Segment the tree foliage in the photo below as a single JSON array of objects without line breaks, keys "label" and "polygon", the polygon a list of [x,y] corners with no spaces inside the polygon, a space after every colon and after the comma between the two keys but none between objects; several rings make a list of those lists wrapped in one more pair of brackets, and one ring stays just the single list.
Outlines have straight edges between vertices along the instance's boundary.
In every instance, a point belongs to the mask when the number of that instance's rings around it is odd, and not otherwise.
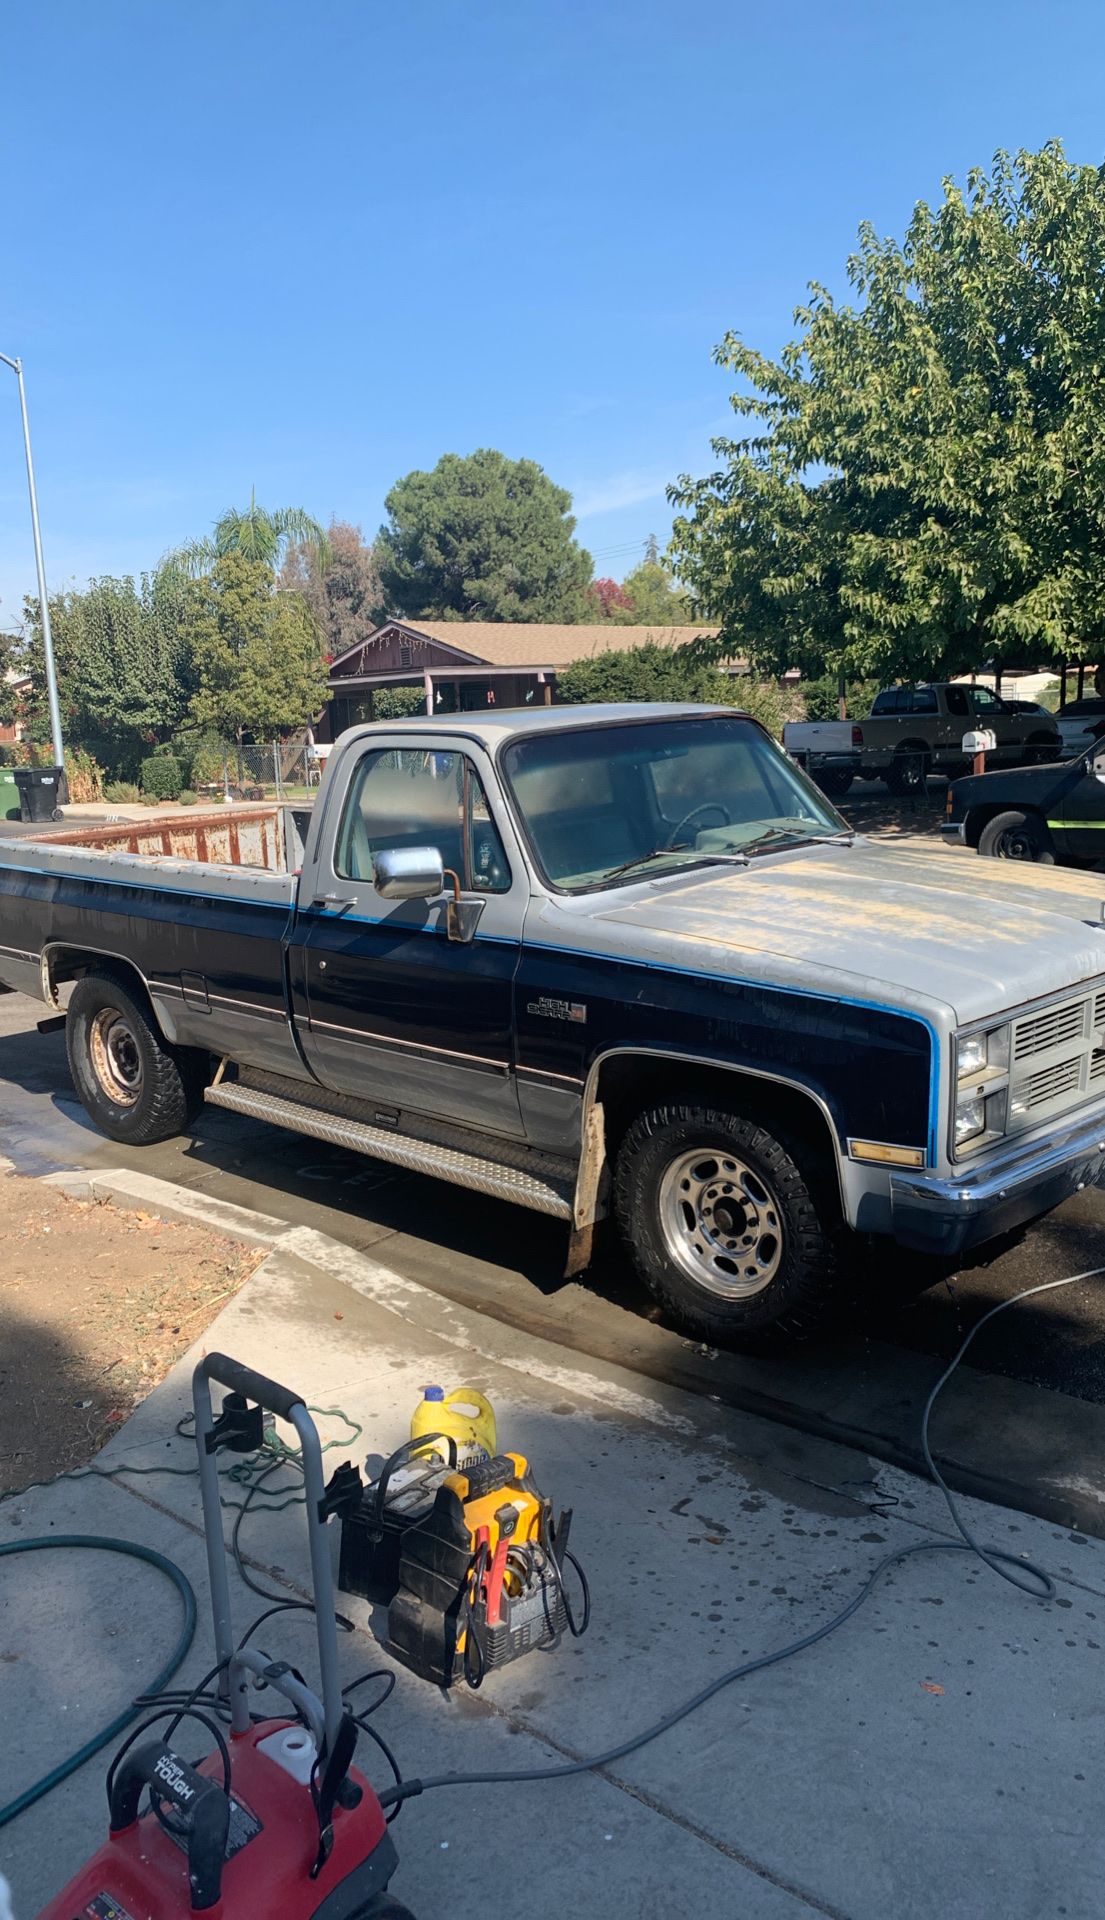
[{"label": "tree foliage", "polygon": [[694,617],[690,600],[677,584],[669,569],[659,557],[653,540],[650,544],[651,553],[626,575],[622,587],[628,603],[628,619],[632,624],[662,627],[688,624]]},{"label": "tree foliage", "polygon": [[297,542],[289,548],[280,574],[280,587],[299,592],[308,605],[323,638],[325,648],[334,658],[352,646],[384,618],[386,610],[374,549],[365,542],[360,527],[334,519],[327,530],[327,553],[310,542]]},{"label": "tree foliage", "polygon": [[650,641],[639,647],[622,650],[612,649],[574,662],[557,676],[557,700],[565,704],[601,702],[687,701],[748,711],[777,735],[789,713],[785,696],[775,684],[727,674],[701,657],[694,643],[675,646]]},{"label": "tree foliage", "polygon": [[[84,591],[70,591],[50,598],[50,614],[64,735],[94,743],[98,756],[114,765],[131,762],[143,748],[172,731],[184,715],[194,687],[191,659],[180,627],[185,588],[177,577],[160,574],[93,579]],[[27,643],[23,664],[32,677],[26,704],[33,739],[47,739],[49,728],[40,611],[37,598],[28,597],[25,606]]]},{"label": "tree foliage", "polygon": [[622,585],[610,577],[599,577],[590,583],[588,594],[598,621],[628,621],[631,617],[631,604],[628,595]]},{"label": "tree foliage", "polygon": [[555,485],[535,461],[512,461],[496,450],[482,449],[467,457],[445,454],[431,471],[411,471],[386,496],[387,521],[376,545],[382,584],[390,612],[411,618],[570,622],[587,618],[592,559],[575,541],[570,493]]},{"label": "tree foliage", "polygon": [[277,592],[270,568],[237,550],[218,557],[209,575],[188,586],[182,629],[194,663],[197,686],[190,705],[194,722],[240,742],[246,733],[265,741],[309,722],[318,713],[326,697],[327,673],[318,631],[305,601],[293,592]]},{"label": "tree foliage", "polygon": [[673,647],[651,641],[639,647],[620,650],[612,649],[575,661],[557,675],[557,700],[572,704],[611,701],[675,701],[686,700],[734,705],[729,677],[696,656],[686,647]]},{"label": "tree foliage", "polygon": [[729,333],[715,357],[742,382],[732,406],[752,424],[744,437],[714,442],[720,467],[701,481],[684,476],[669,494],[679,510],[671,550],[698,606],[722,623],[717,655],[740,650],[776,671],[786,664],[888,678],[969,670],[994,660],[1097,653],[1105,623],[1105,325],[1105,169],[1073,165],[1053,142],[1038,153],[997,154],[990,172],[972,171],[965,193],[949,178],[937,208],[918,203],[903,243],[880,238],[865,224],[847,271],[858,305],[841,306],[818,284],[795,316],[799,333],[775,363]]},{"label": "tree foliage", "polygon": [[187,544],[169,554],[163,563],[165,571],[195,577],[209,572],[220,557],[236,552],[275,572],[293,543],[313,549],[324,566],[329,556],[327,537],[320,525],[303,508],[265,509],[257,504],[254,490],[245,511],[230,507],[215,522],[212,534]]}]

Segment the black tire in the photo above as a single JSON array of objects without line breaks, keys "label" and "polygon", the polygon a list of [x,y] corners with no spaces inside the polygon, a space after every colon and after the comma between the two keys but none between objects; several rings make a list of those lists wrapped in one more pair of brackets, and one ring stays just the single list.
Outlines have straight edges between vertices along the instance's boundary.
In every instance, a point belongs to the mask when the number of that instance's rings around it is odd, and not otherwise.
[{"label": "black tire", "polygon": [[886,785],[892,794],[901,797],[914,795],[924,788],[930,768],[930,757],[920,748],[902,748],[897,751],[885,775]]},{"label": "black tire", "polygon": [[[641,1114],[628,1129],[618,1153],[615,1170],[615,1205],[619,1227],[639,1277],[681,1327],[714,1345],[749,1339],[791,1342],[806,1337],[829,1317],[838,1289],[839,1204],[810,1148],[733,1110],[695,1103],[659,1105]],[[771,1220],[777,1222],[777,1248],[770,1252]]]},{"label": "black tire", "polygon": [[90,1118],[109,1138],[135,1145],[150,1145],[180,1134],[201,1106],[210,1057],[196,1050],[170,1047],[161,1037],[140,989],[132,988],[110,973],[95,973],[78,979],[68,1003],[66,1029],[67,1054],[74,1086]]},{"label": "black tire", "polygon": [[842,796],[850,790],[855,776],[851,769],[843,768],[821,768],[813,772],[813,777],[819,789],[829,796]]},{"label": "black tire", "polygon": [[1055,865],[1055,854],[1050,834],[1044,820],[1034,813],[1008,809],[990,819],[981,830],[978,842],[978,851],[981,856]]}]

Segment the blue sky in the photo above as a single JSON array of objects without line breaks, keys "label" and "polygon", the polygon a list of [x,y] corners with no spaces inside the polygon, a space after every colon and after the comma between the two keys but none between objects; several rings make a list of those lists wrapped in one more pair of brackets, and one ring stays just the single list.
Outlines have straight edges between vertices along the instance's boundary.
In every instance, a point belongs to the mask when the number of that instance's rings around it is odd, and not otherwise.
[{"label": "blue sky", "polygon": [[[728,427],[727,384],[710,351],[727,327],[775,352],[811,277],[838,288],[860,218],[900,234],[914,202],[1002,146],[1035,146],[1058,134],[1079,161],[1105,158],[1105,11],[1098,4],[791,0],[786,8],[680,0],[410,0],[395,8],[358,0],[94,0],[49,0],[6,11],[0,95],[4,271],[0,279],[0,350],[25,359],[49,580],[55,588],[98,572],[137,571],[250,495],[378,527],[388,486],[405,471],[484,444],[537,459],[572,495],[598,573],[623,574],[650,531],[669,532],[663,484],[683,470],[708,471],[710,436]],[[0,366],[0,624],[10,624],[34,578],[14,379]]]}]

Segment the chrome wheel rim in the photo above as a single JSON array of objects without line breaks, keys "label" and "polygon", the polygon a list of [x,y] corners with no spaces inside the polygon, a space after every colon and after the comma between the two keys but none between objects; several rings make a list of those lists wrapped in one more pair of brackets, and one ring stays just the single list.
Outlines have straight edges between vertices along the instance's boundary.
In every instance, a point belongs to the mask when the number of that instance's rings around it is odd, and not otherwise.
[{"label": "chrome wheel rim", "polygon": [[698,1285],[722,1299],[744,1300],[762,1292],[777,1275],[784,1253],[784,1231],[778,1199],[769,1184],[740,1158],[719,1148],[702,1146],[681,1154],[665,1171],[659,1187],[660,1226],[667,1252],[678,1267]]},{"label": "chrome wheel rim", "polygon": [[138,1042],[133,1030],[123,1015],[117,1009],[103,1008],[93,1017],[90,1036],[90,1058],[97,1081],[103,1092],[118,1105],[126,1107],[133,1107],[141,1096],[143,1082],[142,1057]]}]

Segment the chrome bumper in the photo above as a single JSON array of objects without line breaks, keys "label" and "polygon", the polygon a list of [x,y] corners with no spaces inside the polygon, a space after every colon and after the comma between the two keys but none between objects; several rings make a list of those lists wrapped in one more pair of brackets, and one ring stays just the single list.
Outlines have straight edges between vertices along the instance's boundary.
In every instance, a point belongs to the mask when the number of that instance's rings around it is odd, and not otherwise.
[{"label": "chrome bumper", "polygon": [[955,1256],[1053,1209],[1076,1191],[1105,1181],[1105,1105],[1099,1105],[1091,1116],[1047,1140],[1008,1146],[998,1156],[990,1155],[976,1166],[966,1165],[949,1176],[895,1170],[890,1181],[893,1237],[905,1246],[937,1254]]},{"label": "chrome bumper", "polygon": [[945,820],[940,823],[940,832],[945,839],[953,840],[963,844],[965,837],[965,821],[955,822]]}]

